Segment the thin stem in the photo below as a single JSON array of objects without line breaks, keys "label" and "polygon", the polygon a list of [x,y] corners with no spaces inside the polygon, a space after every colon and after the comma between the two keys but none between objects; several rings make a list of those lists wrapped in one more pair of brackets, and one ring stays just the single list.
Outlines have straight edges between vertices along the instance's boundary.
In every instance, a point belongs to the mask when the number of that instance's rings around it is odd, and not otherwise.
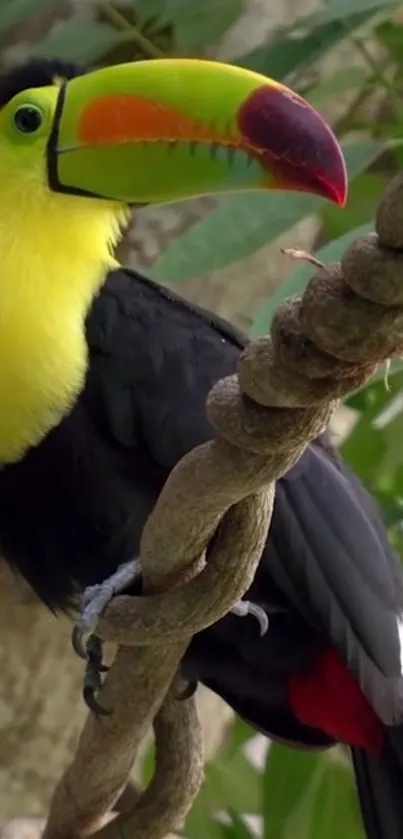
[{"label": "thin stem", "polygon": [[154,58],[164,57],[164,52],[161,50],[139,31],[139,29],[128,21],[121,12],[107,3],[99,0],[98,7],[100,11],[113,25],[124,33],[124,40],[135,43],[145,54]]},{"label": "thin stem", "polygon": [[371,84],[375,81],[375,77],[373,76],[368,79],[366,83],[353,100],[350,105],[345,114],[344,113],[335,124],[334,129],[338,135],[344,134],[345,131],[348,131],[351,123],[354,119],[356,115],[372,94]]},{"label": "thin stem", "polygon": [[377,82],[387,91],[394,109],[400,114],[401,109],[401,103],[399,98],[396,93],[393,83],[389,81],[383,69],[374,57],[364,41],[358,38],[353,38],[352,41],[357,49],[361,54],[366,63],[370,67]]}]

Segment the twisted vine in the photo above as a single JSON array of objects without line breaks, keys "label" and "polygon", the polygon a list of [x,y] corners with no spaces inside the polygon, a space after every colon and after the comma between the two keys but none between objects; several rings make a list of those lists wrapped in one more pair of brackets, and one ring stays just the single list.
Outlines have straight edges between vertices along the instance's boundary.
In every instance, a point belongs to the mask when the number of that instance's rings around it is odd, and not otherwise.
[{"label": "twisted vine", "polygon": [[[320,267],[302,297],[285,302],[276,313],[270,334],[250,344],[239,358],[237,373],[215,384],[207,399],[207,413],[217,437],[184,457],[171,474],[144,529],[141,548],[145,585],[144,597],[119,597],[108,607],[98,627],[100,636],[120,645],[104,688],[101,702],[114,708],[112,718],[87,719],[74,760],[55,791],[44,839],[72,839],[96,830],[103,814],[120,795],[146,729],[154,719],[157,736],[157,764],[153,783],[128,813],[123,813],[98,832],[105,839],[116,839],[123,834],[141,839],[160,839],[183,819],[202,781],[200,730],[193,701],[177,702],[172,691],[178,664],[193,634],[221,618],[248,589],[255,574],[270,523],[275,481],[297,461],[310,441],[325,429],[341,397],[368,380],[381,362],[403,353],[403,176],[397,176],[388,187],[378,209],[375,233],[358,239],[348,249],[340,263]],[[204,562],[205,549],[219,528],[207,566]]]}]

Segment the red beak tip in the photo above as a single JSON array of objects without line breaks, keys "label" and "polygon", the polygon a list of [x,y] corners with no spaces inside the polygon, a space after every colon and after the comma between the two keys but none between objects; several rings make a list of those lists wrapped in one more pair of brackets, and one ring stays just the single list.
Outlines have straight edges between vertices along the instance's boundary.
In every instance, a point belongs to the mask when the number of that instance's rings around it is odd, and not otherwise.
[{"label": "red beak tip", "polygon": [[339,144],[335,137],[334,140],[334,148],[326,155],[325,164],[321,172],[316,175],[318,182],[322,182],[323,190],[319,189],[318,192],[322,194],[327,199],[341,208],[345,207],[348,199],[348,176],[344,157]]},{"label": "red beak tip", "polygon": [[331,187],[331,191],[329,197],[330,200],[340,208],[344,208],[346,206],[348,198],[348,187],[347,182],[341,186]]},{"label": "red beak tip", "polygon": [[334,200],[337,206],[341,208],[346,206],[348,199],[348,175],[344,158],[340,148],[338,145],[340,174],[335,180],[334,188]]}]

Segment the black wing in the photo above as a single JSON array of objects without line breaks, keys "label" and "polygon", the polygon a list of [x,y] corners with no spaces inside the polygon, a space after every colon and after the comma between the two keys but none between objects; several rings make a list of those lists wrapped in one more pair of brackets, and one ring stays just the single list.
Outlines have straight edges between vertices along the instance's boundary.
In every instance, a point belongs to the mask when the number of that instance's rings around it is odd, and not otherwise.
[{"label": "black wing", "polygon": [[181,457],[195,446],[211,438],[213,432],[205,416],[205,399],[212,385],[219,379],[234,372],[239,354],[248,341],[242,334],[223,320],[200,308],[189,304],[174,293],[134,272],[122,270],[111,273],[105,286],[95,302],[87,322],[87,340],[90,350],[90,372],[87,385],[87,403],[92,413],[116,442],[129,448],[141,445],[145,447],[152,465],[165,477]]},{"label": "black wing", "polygon": [[[336,647],[358,680],[380,717],[389,722],[401,717],[399,698],[401,680],[400,645],[397,619],[403,603],[397,581],[396,563],[377,511],[355,477],[332,456],[330,449],[319,444],[311,445],[294,469],[278,483],[274,513],[268,543],[252,589],[254,598],[298,615],[298,630],[307,625],[317,638]],[[205,416],[205,398],[214,381],[235,371],[237,357],[248,340],[224,321],[190,305],[171,292],[135,274],[114,271],[94,308],[88,324],[88,339],[91,349],[91,375],[89,383],[98,418],[121,445],[146,451],[149,467],[163,481],[182,455],[213,435]],[[245,659],[251,657],[247,626],[238,620],[237,629],[229,632],[238,650],[245,646]],[[226,622],[219,622],[220,632],[225,630]],[[256,643],[268,645],[268,638]]]},{"label": "black wing", "polygon": [[402,590],[396,559],[389,544],[377,510],[356,479],[345,466],[329,459],[328,453],[318,446],[311,446],[304,457],[304,469],[294,478],[293,471],[278,485],[276,503],[277,512],[273,519],[265,561],[272,577],[298,610],[323,637],[327,637],[338,650],[358,681],[374,709],[385,723],[394,724],[402,719],[401,689],[402,683],[400,614],[403,610]]}]

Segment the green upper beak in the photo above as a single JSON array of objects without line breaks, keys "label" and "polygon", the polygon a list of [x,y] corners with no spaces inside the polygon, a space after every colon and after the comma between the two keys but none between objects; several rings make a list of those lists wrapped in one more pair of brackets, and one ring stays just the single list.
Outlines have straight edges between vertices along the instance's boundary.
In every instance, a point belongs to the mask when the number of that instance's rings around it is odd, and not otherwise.
[{"label": "green upper beak", "polygon": [[283,85],[245,69],[216,62],[188,59],[164,59],[125,64],[98,70],[71,80],[61,88],[48,148],[49,185],[53,190],[102,198],[133,204],[163,203],[211,193],[275,188],[315,193],[343,206],[348,192],[346,170],[339,144],[325,121],[307,102]]}]

